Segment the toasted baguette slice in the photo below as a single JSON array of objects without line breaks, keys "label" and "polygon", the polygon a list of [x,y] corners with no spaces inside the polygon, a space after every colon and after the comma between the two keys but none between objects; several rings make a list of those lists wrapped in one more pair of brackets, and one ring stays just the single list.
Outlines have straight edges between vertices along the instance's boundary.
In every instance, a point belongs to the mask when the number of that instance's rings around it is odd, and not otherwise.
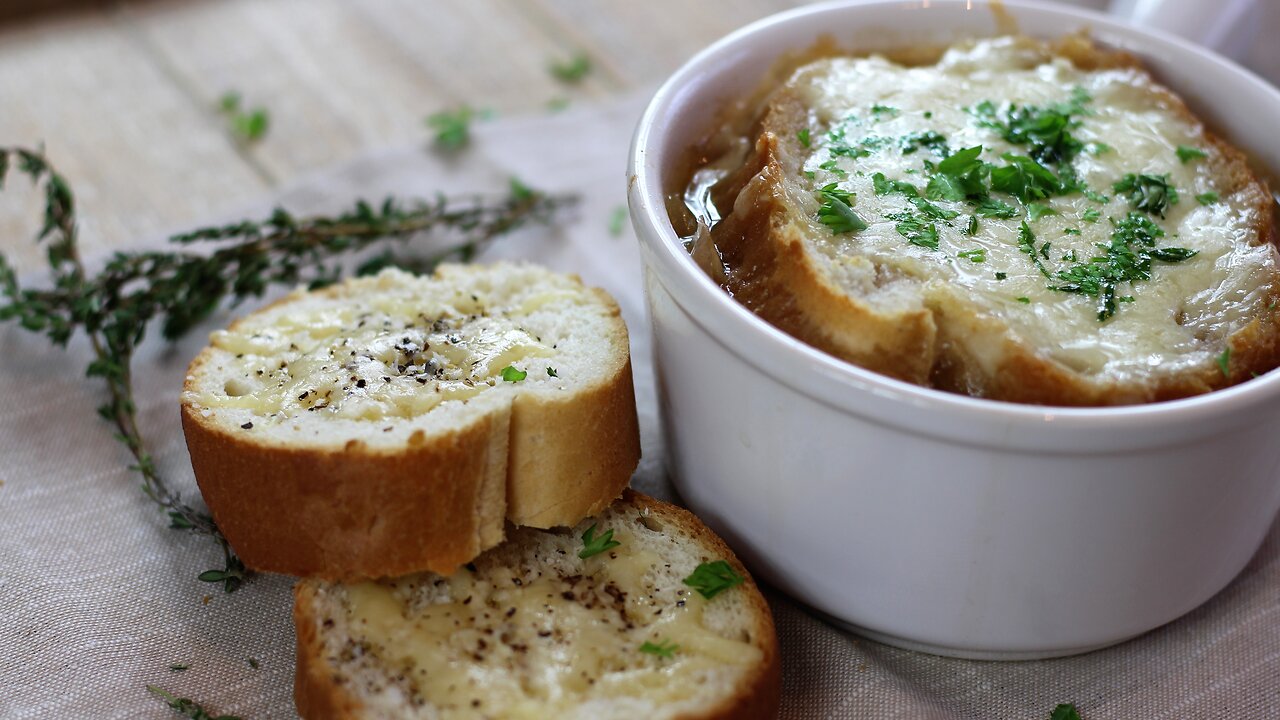
[{"label": "toasted baguette slice", "polygon": [[[452,577],[424,574],[352,585],[305,580],[296,585],[294,614],[298,646],[295,698],[299,713],[308,720],[396,718],[466,719],[495,718],[618,720],[678,718],[688,720],[775,718],[779,704],[780,668],[774,624],[765,600],[731,551],[689,512],[629,490],[616,504],[569,530],[514,529],[507,540]],[[706,598],[684,582],[703,563],[723,561],[744,581]],[[592,538],[609,537],[618,544],[584,560],[582,535],[593,527]]]},{"label": "toasted baguette slice", "polygon": [[542,527],[572,524],[618,497],[639,460],[639,440],[626,330],[615,302],[602,290],[587,288],[577,279],[527,265],[503,264],[491,266],[442,266],[429,278],[392,270],[313,292],[299,291],[212,334],[210,345],[192,362],[182,397],[182,422],[197,482],[220,528],[249,568],[333,579],[390,576],[425,570],[448,573],[502,540],[504,522]]},{"label": "toasted baguette slice", "polygon": [[[695,255],[744,305],[796,337],[858,365],[915,383],[986,398],[1043,404],[1090,405],[1148,402],[1186,396],[1240,382],[1280,364],[1280,285],[1271,194],[1238,151],[1212,135],[1174,94],[1154,81],[1131,57],[1103,51],[1075,36],[1055,45],[1019,37],[973,41],[950,48],[937,63],[911,68],[880,57],[833,57],[805,64],[769,96],[750,135],[754,151],[714,192],[725,218],[709,234],[715,248],[695,247]],[[996,170],[1037,151],[1001,129],[1012,108],[1069,108],[1067,162],[1042,156],[1050,171],[1079,179],[1079,187],[1032,202],[995,186]],[[1154,254],[1148,279],[1120,282],[1110,297],[1069,276],[1096,268],[1123,220],[1136,216],[1159,227],[1156,241],[1132,249]],[[995,205],[986,205],[938,171],[943,158],[981,145],[982,176]],[[1168,177],[1179,201],[1145,211],[1114,185],[1130,174]],[[824,188],[836,188],[867,226],[823,223]]]}]

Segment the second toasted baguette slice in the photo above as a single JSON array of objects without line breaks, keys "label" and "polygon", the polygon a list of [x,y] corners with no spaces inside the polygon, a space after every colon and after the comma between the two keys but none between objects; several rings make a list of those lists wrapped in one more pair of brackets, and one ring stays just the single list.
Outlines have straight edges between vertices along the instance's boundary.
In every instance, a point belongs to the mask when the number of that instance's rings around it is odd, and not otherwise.
[{"label": "second toasted baguette slice", "polygon": [[623,490],[639,458],[639,441],[626,330],[615,302],[603,291],[585,287],[578,279],[528,265],[502,264],[491,266],[443,266],[428,278],[393,270],[312,292],[297,292],[213,334],[210,345],[191,363],[182,398],[182,422],[196,478],[216,521],[244,562],[253,569],[332,579],[389,576],[424,570],[448,573],[502,540],[504,522],[541,527],[569,525],[609,504]]},{"label": "second toasted baguette slice", "polygon": [[508,540],[450,578],[424,574],[353,585],[303,580],[295,589],[298,663],[295,684],[296,709],[307,720],[418,718],[501,718],[605,720],[765,720],[777,716],[780,687],[779,655],[773,620],[764,598],[730,550],[689,512],[629,490],[617,503],[571,530],[516,529]]}]

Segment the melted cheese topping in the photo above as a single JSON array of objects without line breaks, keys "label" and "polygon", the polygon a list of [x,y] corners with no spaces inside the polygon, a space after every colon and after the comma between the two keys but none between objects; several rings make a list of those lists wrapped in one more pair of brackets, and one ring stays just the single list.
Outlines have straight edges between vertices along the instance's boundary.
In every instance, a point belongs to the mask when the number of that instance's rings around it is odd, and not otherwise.
[{"label": "melted cheese topping", "polygon": [[[1186,115],[1175,98],[1138,69],[1083,71],[1063,58],[1049,58],[1039,43],[1002,38],[953,47],[934,67],[904,67],[880,57],[826,59],[801,68],[788,84],[810,111],[811,137],[798,182],[813,225],[806,237],[833,277],[853,294],[886,308],[919,305],[936,309],[968,302],[1006,322],[1016,336],[1078,372],[1122,379],[1209,362],[1222,351],[1223,339],[1265,308],[1276,261],[1273,247],[1256,244],[1259,218],[1246,197],[1234,198],[1215,182],[1211,169],[1221,152],[1207,141],[1202,126]],[[1031,220],[1025,207],[1010,195],[992,194],[1018,209],[1013,219],[979,217],[976,235],[967,234],[972,204],[933,199],[934,205],[959,214],[953,220],[929,219],[937,228],[938,250],[912,245],[897,231],[894,216],[916,211],[901,193],[875,194],[875,173],[925,189],[933,163],[962,148],[983,145],[982,160],[1002,167],[1002,153],[1028,155],[1028,146],[1007,143],[997,131],[976,122],[971,108],[989,100],[1003,114],[1009,104],[1045,106],[1068,102],[1079,87],[1092,98],[1070,133],[1086,147],[1071,163],[1080,180],[1106,200],[1076,192],[1043,200],[1050,213]],[[1168,175],[1181,200],[1164,217],[1148,216],[1166,232],[1159,245],[1192,249],[1199,254],[1178,264],[1155,263],[1151,280],[1121,284],[1116,295],[1123,297],[1114,316],[1099,323],[1097,298],[1055,290],[1019,245],[1019,225],[1026,219],[1050,274],[1099,255],[1112,236],[1112,222],[1133,212],[1128,200],[1111,188],[1128,173]],[[831,182],[853,193],[852,209],[870,226],[858,233],[836,234],[817,222],[818,190]],[[943,135],[946,146],[917,145],[911,152],[908,138],[928,131]],[[1178,158],[1177,147],[1190,145],[1207,155],[1184,163]],[[863,157],[832,154],[835,144],[868,149]],[[1202,205],[1196,195],[1220,192],[1220,198]],[[993,365],[1000,348],[990,347]]]},{"label": "melted cheese topping", "polygon": [[[706,677],[729,667],[751,667],[761,661],[761,652],[753,643],[724,637],[704,625],[708,601],[683,586],[658,587],[655,572],[663,563],[655,554],[638,548],[630,535],[621,530],[614,536],[622,545],[583,562],[581,574],[534,573],[532,577],[504,567],[462,571],[419,587],[410,580],[367,582],[346,588],[351,635],[386,665],[403,672],[415,694],[452,718],[561,718],[592,700],[642,697],[658,706],[694,699],[707,692]],[[676,644],[678,648],[668,659],[639,651],[644,642]]]},{"label": "melted cheese topping", "polygon": [[[490,317],[477,299],[467,298],[428,314],[403,296],[369,297],[291,307],[288,311],[252,316],[229,330],[214,332],[210,345],[226,354],[223,361],[233,366],[232,375],[220,392],[203,392],[195,402],[203,408],[246,409],[269,422],[280,422],[309,412],[322,411],[344,419],[377,421],[392,417],[417,417],[448,400],[466,400],[503,381],[500,372],[508,366],[523,365],[529,358],[551,356],[551,348],[520,327],[509,311]],[[524,315],[552,298],[534,297],[515,311]]]}]

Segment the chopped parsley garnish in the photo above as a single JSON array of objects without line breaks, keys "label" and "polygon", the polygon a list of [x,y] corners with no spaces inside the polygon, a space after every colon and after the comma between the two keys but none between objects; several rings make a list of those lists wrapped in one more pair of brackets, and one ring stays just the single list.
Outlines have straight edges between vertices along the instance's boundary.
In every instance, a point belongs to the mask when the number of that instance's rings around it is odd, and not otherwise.
[{"label": "chopped parsley garnish", "polygon": [[1020,251],[1029,256],[1040,273],[1046,277],[1052,277],[1037,252],[1035,241],[1035,236],[1025,221],[1020,223],[1019,236],[1019,247]]},{"label": "chopped parsley garnish", "polygon": [[683,579],[684,584],[692,588],[708,600],[725,590],[732,588],[745,582],[745,578],[737,573],[727,561],[719,560],[700,564],[691,575]]},{"label": "chopped parsley garnish", "polygon": [[587,559],[621,545],[618,541],[613,540],[614,531],[610,529],[598,536],[594,535],[598,525],[594,524],[582,533],[583,548],[578,554],[579,559]]},{"label": "chopped parsley garnish", "polygon": [[580,52],[567,61],[554,62],[549,66],[549,70],[556,79],[566,83],[574,84],[582,81],[592,71],[592,63],[589,56]]},{"label": "chopped parsley garnish", "polygon": [[546,369],[546,372],[549,377],[558,377],[557,371],[549,365]]},{"label": "chopped parsley garnish", "polygon": [[508,382],[516,382],[524,380],[527,376],[528,373],[509,365],[503,368],[500,372],[502,380]]},{"label": "chopped parsley garnish", "polygon": [[818,167],[834,174],[842,178],[846,178],[849,174],[842,169],[834,159],[830,159],[820,164]]},{"label": "chopped parsley garnish", "polygon": [[675,644],[669,639],[664,639],[657,643],[646,641],[640,647],[640,651],[644,653],[654,655],[662,658],[671,659],[681,646]]},{"label": "chopped parsley garnish", "polygon": [[922,147],[929,149],[941,156],[949,155],[946,143],[946,137],[933,130],[907,134],[901,138],[901,151],[903,155],[915,153]]},{"label": "chopped parsley garnish", "polygon": [[1169,175],[1158,175],[1129,173],[1113,186],[1115,192],[1123,194],[1135,209],[1164,218],[1169,205],[1176,205],[1179,201],[1177,190],[1170,184]]},{"label": "chopped parsley garnish", "polygon": [[1182,164],[1185,164],[1194,159],[1199,159],[1207,157],[1207,153],[1199,148],[1183,145],[1179,145],[1176,149],[1176,154]]},{"label": "chopped parsley garnish", "polygon": [[797,138],[802,145],[806,148],[811,148],[811,142],[810,131],[807,127],[797,132]]},{"label": "chopped parsley garnish", "polygon": [[1088,208],[1081,215],[1082,220],[1092,223],[1098,222],[1101,216],[1101,212],[1094,208]]},{"label": "chopped parsley garnish", "polygon": [[1083,720],[1073,704],[1058,704],[1051,713],[1050,720]]},{"label": "chopped parsley garnish", "polygon": [[1001,281],[1007,279],[1007,273],[1001,271],[995,273],[994,276],[996,280]]},{"label": "chopped parsley garnish", "polygon": [[1015,298],[1018,302],[1025,304],[1030,304],[1031,301],[1030,298],[1023,296]]},{"label": "chopped parsley garnish", "polygon": [[825,225],[835,234],[842,234],[859,231],[866,229],[867,225],[852,209],[853,194],[849,191],[840,189],[836,183],[831,183],[822,187],[819,192],[820,205],[817,217],[820,222]]},{"label": "chopped parsley garnish", "polygon": [[1216,359],[1217,365],[1223,376],[1229,378],[1230,376],[1230,367],[1231,349],[1228,345]]},{"label": "chopped parsley garnish", "polygon": [[1069,132],[1080,124],[1073,116],[1088,113],[1084,106],[1092,99],[1080,88],[1076,88],[1069,102],[1044,107],[1012,105],[1006,109],[1003,120],[999,118],[996,108],[990,101],[983,102],[971,109],[980,126],[995,130],[1008,142],[1019,145],[1029,145],[1029,155],[1040,163],[1067,163],[1079,153],[1085,146]]},{"label": "chopped parsley garnish", "polygon": [[961,201],[969,198],[981,198],[987,195],[987,177],[990,171],[990,166],[979,159],[984,148],[980,145],[957,151],[937,164],[933,175],[926,189],[927,198],[938,200]]},{"label": "chopped parsley garnish", "polygon": [[876,195],[884,195],[892,193],[900,193],[909,197],[918,197],[920,193],[916,187],[907,182],[896,180],[890,180],[882,173],[877,172],[873,176],[873,187]]},{"label": "chopped parsley garnish", "polygon": [[1113,151],[1113,148],[1105,143],[1099,142],[1093,142],[1090,147],[1090,151],[1094,156],[1105,154]]},{"label": "chopped parsley garnish", "polygon": [[957,217],[959,213],[952,210],[942,208],[929,202],[923,198],[919,197],[911,197],[910,202],[924,215],[931,218],[948,220]]},{"label": "chopped parsley garnish", "polygon": [[1016,208],[1001,200],[993,198],[988,198],[980,201],[975,210],[976,214],[984,217],[1009,219],[1015,217],[1017,213]]},{"label": "chopped parsley garnish", "polygon": [[979,222],[976,215],[970,215],[967,225],[964,231],[966,235],[976,235],[979,230]]},{"label": "chopped parsley garnish", "polygon": [[1201,205],[1210,205],[1219,201],[1219,194],[1213,191],[1209,191],[1204,193],[1196,195],[1195,198]]},{"label": "chopped parsley garnish", "polygon": [[969,260],[974,263],[984,263],[986,260],[986,248],[977,248],[957,253],[957,257]]},{"label": "chopped parsley garnish", "polygon": [[898,221],[895,226],[896,231],[905,238],[910,244],[937,251],[939,247],[938,232],[935,224],[928,222],[924,218],[904,214],[897,216]]},{"label": "chopped parsley garnish", "polygon": [[898,108],[879,104],[877,103],[870,108],[870,112],[879,120],[883,115],[896,116],[900,112]]},{"label": "chopped parsley garnish", "polygon": [[1054,274],[1054,278],[1060,283],[1049,287],[1054,290],[1091,296],[1098,299],[1097,320],[1104,321],[1115,315],[1117,308],[1117,285],[1151,279],[1152,261],[1171,263],[1181,262],[1196,255],[1196,251],[1178,247],[1155,248],[1156,240],[1165,235],[1164,231],[1147,217],[1135,212],[1116,222],[1110,244],[1104,247],[1105,255],[1093,257]]},{"label": "chopped parsley garnish", "polygon": [[1101,194],[1094,190],[1086,188],[1082,190],[1082,194],[1091,201],[1100,204],[1104,204],[1109,202],[1109,197]]},{"label": "chopped parsley garnish", "polygon": [[189,664],[176,663],[170,665],[169,669],[174,672],[180,672],[185,671],[190,668]]},{"label": "chopped parsley garnish", "polygon": [[1003,167],[994,168],[991,172],[992,189],[1012,195],[1024,203],[1029,203],[1049,197],[1060,190],[1061,184],[1058,177],[1037,161],[1029,157],[1006,153],[1001,156],[1010,164]]},{"label": "chopped parsley garnish", "polygon": [[1028,214],[1028,218],[1032,221],[1036,221],[1046,215],[1059,215],[1058,211],[1046,204],[1042,203],[1034,203],[1027,206]]}]

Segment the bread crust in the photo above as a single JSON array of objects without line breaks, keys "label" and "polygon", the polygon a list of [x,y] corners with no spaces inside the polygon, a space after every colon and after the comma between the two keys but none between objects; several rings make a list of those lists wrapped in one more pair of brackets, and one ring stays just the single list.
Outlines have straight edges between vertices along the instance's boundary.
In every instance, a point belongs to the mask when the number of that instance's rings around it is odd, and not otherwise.
[{"label": "bread crust", "polygon": [[[1226,374],[1212,363],[1175,374],[1155,374],[1143,382],[1123,383],[1111,378],[1087,376],[1064,365],[1000,330],[1001,322],[960,294],[908,311],[882,312],[834,283],[826,266],[805,244],[807,229],[794,219],[805,201],[789,195],[787,178],[796,176],[801,149],[795,131],[807,125],[807,107],[785,88],[772,94],[750,134],[755,147],[741,168],[716,189],[717,206],[732,208],[710,234],[726,268],[715,275],[735,298],[764,319],[802,341],[856,365],[909,382],[978,397],[1030,404],[1087,406],[1147,403],[1191,396],[1242,382],[1280,365],[1280,274],[1273,269],[1268,292],[1269,306],[1224,341],[1231,350]],[[1207,129],[1204,140],[1220,152],[1212,156],[1214,174],[1224,180],[1222,196],[1235,196],[1259,217],[1255,244],[1277,246],[1274,203],[1266,182],[1252,171],[1244,154]],[[1142,68],[1139,60],[1127,53],[1101,49],[1084,36],[1070,35],[1050,47],[1085,69]],[[1001,360],[993,367],[985,367],[968,347],[982,343],[999,343]],[[1163,91],[1170,109],[1192,124],[1200,123],[1178,95]]]},{"label": "bread crust", "polygon": [[506,518],[514,524],[543,528],[570,526],[610,505],[624,490],[640,458],[639,428],[627,334],[617,306],[604,290],[591,289],[601,302],[609,303],[617,320],[610,343],[621,350],[613,355],[619,361],[608,381],[580,390],[573,396],[528,393],[518,396],[512,408]]},{"label": "bread crust", "polygon": [[[772,720],[777,717],[781,700],[781,663],[775,625],[767,602],[748,572],[726,544],[689,511],[627,488],[617,502],[648,512],[665,525],[672,525],[703,547],[709,557],[726,560],[747,580],[734,591],[746,593],[755,623],[750,635],[762,654],[760,663],[741,682],[735,692],[704,712],[682,714],[672,720]],[[298,714],[307,720],[337,720],[362,716],[365,706],[328,667],[325,648],[321,633],[323,620],[315,585],[304,581],[295,584],[293,616],[297,632],[297,663],[294,696]]]},{"label": "bread crust", "polygon": [[[602,290],[588,289],[609,311],[613,328],[608,339],[612,364],[606,376],[571,393],[526,391],[450,432],[430,436],[415,432],[405,446],[391,450],[372,448],[359,439],[331,447],[295,446],[243,432],[207,416],[184,398],[181,420],[196,480],[214,519],[241,560],[254,570],[333,580],[387,577],[422,571],[449,574],[503,539],[505,520],[544,527],[572,523],[612,502],[626,485],[639,460],[640,448],[627,332],[616,303]],[[213,354],[208,347],[190,365],[185,390],[192,392]]]}]

